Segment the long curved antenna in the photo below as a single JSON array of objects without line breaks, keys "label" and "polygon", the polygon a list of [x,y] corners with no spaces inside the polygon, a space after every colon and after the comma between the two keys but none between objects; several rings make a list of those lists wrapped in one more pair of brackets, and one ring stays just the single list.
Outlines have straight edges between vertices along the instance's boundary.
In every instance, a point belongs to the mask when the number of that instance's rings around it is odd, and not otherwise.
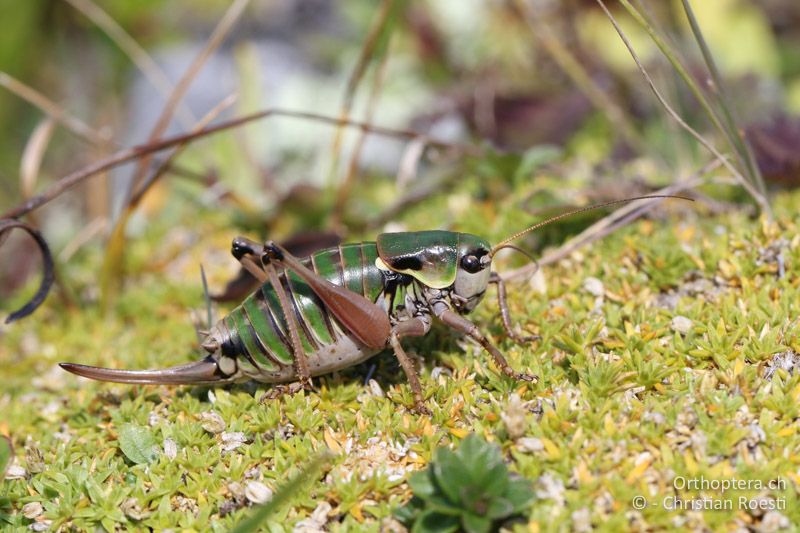
[{"label": "long curved antenna", "polygon": [[602,203],[570,211],[550,218],[546,220],[533,225],[505,239],[493,247],[489,255],[493,256],[496,252],[505,247],[511,242],[524,235],[530,232],[559,220],[570,216],[584,212],[638,200],[666,198],[675,198],[690,201],[695,201],[691,198],[673,195],[652,195],[650,196],[643,196],[635,197]]}]

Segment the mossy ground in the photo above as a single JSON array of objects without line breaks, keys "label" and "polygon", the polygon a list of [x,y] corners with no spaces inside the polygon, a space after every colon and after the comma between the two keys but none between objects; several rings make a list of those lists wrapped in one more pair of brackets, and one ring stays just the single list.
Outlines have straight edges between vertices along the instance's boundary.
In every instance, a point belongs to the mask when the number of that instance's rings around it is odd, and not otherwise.
[{"label": "mossy ground", "polygon": [[[510,285],[511,313],[524,330],[541,335],[541,340],[521,347],[504,338],[493,292],[473,319],[494,338],[515,369],[527,368],[541,378],[536,384],[519,384],[499,375],[485,352],[441,328],[409,347],[422,357],[422,381],[433,417],[413,415],[402,406],[411,404],[410,390],[390,354],[372,359],[379,388],[364,385],[369,364],[314,381],[318,390],[259,404],[266,386],[256,384],[213,389],[128,386],[87,382],[57,369],[60,360],[127,368],[161,367],[194,359],[199,352],[189,310],[204,315],[198,265],[204,263],[213,287],[220,288],[236,267],[226,256],[232,230],[224,216],[203,212],[131,240],[126,283],[113,307],[104,315],[97,303],[97,277],[102,251],[88,249],[65,267],[85,304],[68,310],[55,294],[31,317],[4,329],[0,346],[1,432],[11,435],[24,477],[1,482],[11,501],[2,528],[21,532],[36,523],[76,530],[115,529],[229,530],[246,513],[248,481],[260,481],[273,489],[326,446],[339,454],[321,477],[275,518],[274,527],[288,530],[314,512],[331,531],[374,530],[411,495],[405,483],[409,471],[425,466],[434,449],[476,432],[500,444],[514,470],[532,481],[538,494],[523,531],[640,528],[729,530],[748,526],[771,527],[800,522],[800,433],[800,382],[798,325],[800,241],[795,193],[778,197],[776,223],[748,218],[738,210],[715,216],[692,216],[693,206],[665,219],[635,223],[542,272],[537,282]],[[416,229],[443,212],[455,216],[458,229],[480,233],[495,242],[531,218],[460,196],[408,226]],[[146,427],[161,450],[154,463],[133,465],[121,451],[116,437],[124,423]],[[695,490],[688,482],[699,479],[780,481],[777,490]],[[665,509],[664,497],[733,499],[733,510],[686,511]],[[742,508],[738,497],[774,499],[783,508],[773,513]],[[214,428],[203,413],[218,413],[225,425]],[[637,494],[649,500],[646,509],[633,508]],[[778,251],[786,272],[779,277]],[[773,370],[779,358],[786,368]]]}]

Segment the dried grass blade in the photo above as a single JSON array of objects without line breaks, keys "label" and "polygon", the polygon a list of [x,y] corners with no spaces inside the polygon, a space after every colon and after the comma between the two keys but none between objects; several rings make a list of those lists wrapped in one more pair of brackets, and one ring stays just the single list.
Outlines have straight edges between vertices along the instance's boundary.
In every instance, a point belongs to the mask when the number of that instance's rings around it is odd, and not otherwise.
[{"label": "dried grass blade", "polygon": [[[131,61],[142,73],[147,80],[167,99],[172,92],[174,87],[165,73],[141,45],[116,22],[110,15],[91,0],[66,0],[69,4],[84,15],[103,31],[128,57]],[[179,118],[184,126],[189,127],[195,120],[191,112],[186,106],[181,104],[178,109]]]},{"label": "dried grass blade", "polygon": [[[204,48],[195,58],[172,92],[156,124],[150,134],[149,141],[153,142],[160,139],[170,122],[178,105],[183,98],[194,79],[208,59],[220,45],[243,13],[250,0],[235,0],[220,20],[209,38]],[[152,158],[148,154],[139,161],[129,188],[131,193],[140,187]]]},{"label": "dried grass blade", "polygon": [[[179,154],[189,141],[179,143],[172,152],[150,176],[144,181],[139,189],[131,198],[113,228],[107,244],[106,252],[100,278],[101,292],[104,305],[109,304],[118,287],[122,276],[124,255],[126,248],[126,231],[127,223],[144,196],[151,187],[167,170],[173,159]],[[236,94],[232,94],[224,99],[199,121],[192,134],[198,133],[221,113],[236,101]]]},{"label": "dried grass blade", "polygon": [[770,212],[769,204],[765,198],[742,173],[731,164],[727,157],[720,153],[715,146],[702,135],[684,121],[666,100],[656,86],[649,73],[642,63],[630,42],[613,15],[602,0],[596,0],[613,25],[651,89],[662,106],[667,112],[683,129],[689,133],[720,161],[736,178],[739,183],[753,198],[764,212]]},{"label": "dried grass blade", "polygon": [[93,144],[104,145],[110,142],[109,135],[99,132],[66,111],[60,106],[33,88],[23,83],[4,72],[0,70],[0,85],[36,107],[61,124],[77,136]]},{"label": "dried grass blade", "polygon": [[[656,205],[658,201],[641,201],[627,204],[600,220],[596,222],[552,252],[546,255],[536,264],[529,264],[514,270],[501,274],[504,281],[526,277],[536,269],[560,261],[581,247],[596,241],[642,215]],[[718,159],[714,159],[687,178],[652,193],[654,195],[673,195],[693,188],[702,184],[705,176],[722,166],[722,162]]]},{"label": "dried grass blade", "polygon": [[[342,104],[339,114],[340,120],[348,120],[351,114],[354,101],[359,87],[368,66],[374,57],[379,56],[385,52],[386,44],[394,26],[391,22],[396,18],[395,8],[398,3],[394,0],[382,0],[381,7],[370,28],[360,52],[359,57],[349,78],[345,90]],[[336,175],[339,157],[343,141],[344,129],[340,126],[335,133],[332,149],[331,178]]]},{"label": "dried grass blade", "polygon": [[751,147],[737,126],[738,122],[734,109],[728,100],[724,87],[723,81],[718,69],[691,7],[689,0],[682,0],[682,4],[693,34],[697,42],[713,82],[712,89],[718,100],[719,106],[722,110],[728,136],[743,162],[749,177],[762,195],[766,198],[766,188],[760,171],[755,161]]},{"label": "dried grass blade", "polygon": [[36,186],[40,168],[45,153],[53,133],[55,124],[55,120],[51,117],[44,120],[39,123],[34,130],[24,148],[20,163],[20,188],[23,198],[27,199],[33,196]]}]

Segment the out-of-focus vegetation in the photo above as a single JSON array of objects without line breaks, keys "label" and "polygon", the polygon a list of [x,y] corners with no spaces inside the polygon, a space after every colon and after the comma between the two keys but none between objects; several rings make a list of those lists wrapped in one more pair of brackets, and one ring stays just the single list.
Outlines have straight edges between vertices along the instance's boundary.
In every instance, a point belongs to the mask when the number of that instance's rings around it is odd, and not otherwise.
[{"label": "out-of-focus vegetation", "polygon": [[[490,2],[486,1],[172,1],[6,0],[0,26],[0,218],[67,175],[123,150],[267,108],[276,114],[90,177],[18,218],[40,231],[53,252],[57,281],[45,304],[29,317],[0,327],[0,434],[10,436],[16,452],[0,488],[0,523],[13,530],[174,528],[229,530],[327,446],[336,456],[323,474],[270,517],[270,527],[342,530],[401,528],[392,512],[410,499],[409,474],[425,467],[438,447],[454,445],[473,431],[498,444],[511,470],[531,481],[536,499],[526,519],[530,530],[758,528],[767,532],[798,522],[798,408],[797,187],[800,176],[800,8],[794,0],[606,1],[610,18],[596,0]],[[194,326],[204,329],[205,306],[198,264],[204,264],[214,294],[237,272],[228,250],[233,235],[284,240],[303,232],[334,231],[347,241],[369,240],[384,230],[450,228],[479,234],[494,242],[564,209],[658,191],[691,195],[699,202],[649,211],[651,219],[625,228],[581,251],[563,243],[572,235],[603,236],[603,210],[563,220],[517,242],[541,255],[542,270],[509,286],[512,312],[523,329],[543,336],[529,347],[504,339],[494,301],[482,303],[475,317],[517,368],[528,368],[541,377],[536,385],[519,385],[499,375],[480,351],[440,328],[414,344],[432,417],[407,414],[412,395],[391,356],[315,381],[318,389],[260,405],[261,385],[208,389],[135,387],[90,383],[63,374],[54,364],[63,360],[128,368],[162,367],[198,357]],[[634,496],[727,497],[673,487],[675,477],[784,480],[784,489],[738,491],[731,497],[785,502],[783,509],[689,512],[630,505]],[[37,290],[38,251],[24,233],[0,234],[0,311],[5,318]],[[501,271],[522,266],[523,256],[498,260]],[[640,63],[635,63],[609,18],[618,23]],[[671,112],[653,95],[644,70]],[[234,303],[214,309],[221,317]]]}]

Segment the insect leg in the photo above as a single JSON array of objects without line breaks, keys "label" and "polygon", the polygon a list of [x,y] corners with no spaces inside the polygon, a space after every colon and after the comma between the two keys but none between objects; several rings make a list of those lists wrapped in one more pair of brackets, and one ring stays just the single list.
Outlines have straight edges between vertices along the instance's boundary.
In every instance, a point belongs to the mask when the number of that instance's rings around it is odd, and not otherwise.
[{"label": "insect leg", "polygon": [[231,249],[232,254],[241,264],[247,271],[263,284],[269,279],[264,270],[260,265],[260,258],[263,253],[263,247],[254,241],[241,236],[233,239]]},{"label": "insect leg", "polygon": [[419,414],[423,414],[432,415],[431,411],[424,405],[424,397],[422,391],[422,387],[416,370],[411,360],[404,350],[400,342],[400,338],[410,336],[422,336],[426,334],[430,327],[430,322],[425,322],[419,318],[412,319],[400,322],[393,327],[389,342],[398,360],[406,375],[415,398],[415,404],[413,410]]},{"label": "insect leg", "polygon": [[511,322],[507,299],[505,284],[501,277],[493,271],[488,283],[497,284],[498,301],[504,329],[509,338],[520,344],[525,344],[541,338],[539,335],[524,336],[520,335],[513,330]]},{"label": "insect leg", "polygon": [[311,379],[307,355],[304,351],[298,332],[298,325],[293,311],[288,300],[288,297],[274,265],[270,262],[266,262],[264,267],[270,282],[277,294],[280,306],[285,318],[290,337],[294,359],[295,371],[299,381],[303,388],[311,388]]},{"label": "insect leg", "polygon": [[259,258],[264,252],[262,245],[245,237],[239,236],[233,239],[231,247],[231,254],[239,261],[244,255],[251,255]]},{"label": "insect leg", "polygon": [[[286,320],[293,352],[295,369],[301,388],[311,388],[311,379],[307,355],[304,351],[298,332],[298,325],[294,314],[290,306],[286,292],[274,265],[271,261],[262,261],[262,266],[258,266],[257,259],[259,262],[264,254],[264,247],[253,241],[244,237],[236,237],[232,243],[231,252],[251,274],[263,283],[269,281],[276,292],[282,312]],[[295,392],[291,385],[287,392]],[[282,390],[278,392],[286,392]]]},{"label": "insect leg", "polygon": [[476,325],[447,307],[437,314],[437,317],[444,323],[450,327],[459,331],[474,339],[490,353],[498,366],[508,376],[519,380],[528,381],[537,381],[538,377],[534,375],[514,371],[500,352],[479,330]]}]

